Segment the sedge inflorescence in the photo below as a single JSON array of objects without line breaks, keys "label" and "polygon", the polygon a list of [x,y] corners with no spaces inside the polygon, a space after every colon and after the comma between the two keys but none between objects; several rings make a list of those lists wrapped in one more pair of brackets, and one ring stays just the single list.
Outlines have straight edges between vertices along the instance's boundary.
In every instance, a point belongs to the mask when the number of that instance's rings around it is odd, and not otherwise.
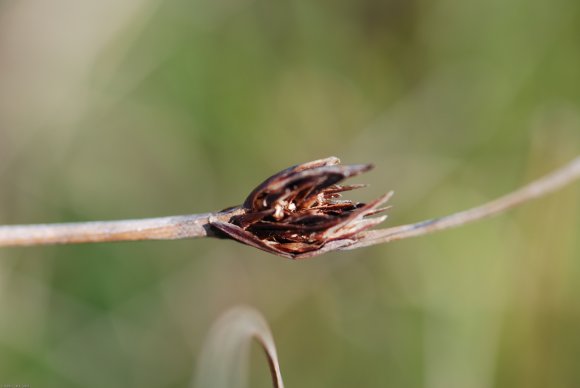
[{"label": "sedge inflorescence", "polygon": [[340,165],[339,158],[331,157],[290,167],[268,178],[254,189],[242,204],[242,213],[232,216],[228,222],[213,222],[212,225],[229,237],[241,242],[278,255],[293,258],[311,257],[326,251],[351,244],[356,241],[357,234],[384,221],[387,216],[369,217],[386,210],[380,207],[391,197],[392,193],[386,194],[367,204],[342,199],[341,193],[366,186],[364,185],[339,185],[344,179],[364,173],[372,168],[371,164],[348,165]]}]

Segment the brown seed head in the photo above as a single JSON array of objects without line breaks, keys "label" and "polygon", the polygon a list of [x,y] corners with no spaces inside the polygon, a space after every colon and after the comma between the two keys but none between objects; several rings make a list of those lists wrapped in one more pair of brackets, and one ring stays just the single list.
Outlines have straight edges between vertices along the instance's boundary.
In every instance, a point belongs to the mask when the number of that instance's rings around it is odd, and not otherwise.
[{"label": "brown seed head", "polygon": [[367,164],[341,166],[338,158],[331,157],[294,166],[284,170],[267,179],[253,190],[244,202],[242,214],[232,216],[228,223],[210,219],[211,224],[229,237],[241,242],[278,255],[293,258],[305,258],[354,243],[357,234],[385,220],[386,216],[371,218],[366,217],[385,211],[379,207],[389,199],[392,192],[366,204],[340,199],[342,192],[364,187],[366,185],[353,185],[345,186],[337,184],[347,178],[358,175],[371,169],[373,165]]}]

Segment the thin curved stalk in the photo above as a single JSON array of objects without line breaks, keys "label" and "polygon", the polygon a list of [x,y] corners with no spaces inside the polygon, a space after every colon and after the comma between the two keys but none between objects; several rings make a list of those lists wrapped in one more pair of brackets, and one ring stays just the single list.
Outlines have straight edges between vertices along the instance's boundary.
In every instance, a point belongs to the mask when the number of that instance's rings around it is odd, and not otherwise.
[{"label": "thin curved stalk", "polygon": [[580,179],[580,156],[568,164],[535,181],[513,192],[479,206],[443,217],[422,221],[415,223],[388,228],[362,232],[355,243],[340,249],[347,250],[409,238],[428,234],[443,230],[457,227],[486,218],[495,216],[531,200],[541,197],[558,190]]},{"label": "thin curved stalk", "polygon": [[227,311],[214,323],[202,349],[197,365],[195,378],[192,382],[192,388],[242,388],[247,386],[247,364],[249,357],[249,348],[252,340],[256,340],[265,354],[274,388],[284,388],[278,357],[274,340],[268,324],[263,315],[253,308],[246,306],[237,306]]}]

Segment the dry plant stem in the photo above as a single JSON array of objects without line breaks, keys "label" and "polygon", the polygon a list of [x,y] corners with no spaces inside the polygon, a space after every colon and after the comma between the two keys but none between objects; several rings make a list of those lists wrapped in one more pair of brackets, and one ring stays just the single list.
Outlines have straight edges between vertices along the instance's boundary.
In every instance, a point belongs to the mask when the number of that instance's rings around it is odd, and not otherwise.
[{"label": "dry plant stem", "polygon": [[347,250],[409,238],[428,234],[442,230],[456,227],[485,218],[497,215],[523,203],[558,190],[571,183],[580,179],[580,156],[571,162],[555,171],[513,192],[477,207],[450,215],[434,219],[419,222],[411,224],[376,230],[362,232],[359,236],[359,240],[351,245],[341,248]]},{"label": "dry plant stem", "polygon": [[170,240],[214,236],[213,230],[209,226],[209,216],[229,218],[238,209],[232,209],[231,211],[222,213],[210,213],[130,220],[83,222],[75,223],[26,225],[0,226],[0,246],[23,246],[104,242],[150,240]]},{"label": "dry plant stem", "polygon": [[[214,220],[227,222],[234,216],[244,214],[244,209],[237,207],[221,212],[145,219],[56,224],[0,226],[0,247],[99,242],[150,240],[168,240],[203,237],[217,237],[210,224],[210,217]],[[488,217],[496,215],[530,200],[546,195],[580,179],[580,156],[563,167],[511,193],[483,205],[464,211],[443,217],[395,227],[361,232],[352,237],[352,243],[338,246],[334,248],[329,243],[327,249],[322,249],[320,253],[336,249],[347,250],[423,235],[450,228],[456,227]]]}]

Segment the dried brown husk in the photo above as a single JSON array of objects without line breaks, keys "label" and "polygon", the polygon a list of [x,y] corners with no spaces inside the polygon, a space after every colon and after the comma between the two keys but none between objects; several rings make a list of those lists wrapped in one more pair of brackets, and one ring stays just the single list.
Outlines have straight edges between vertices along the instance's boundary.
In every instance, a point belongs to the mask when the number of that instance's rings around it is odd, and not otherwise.
[{"label": "dried brown husk", "polygon": [[212,225],[227,236],[241,242],[275,254],[296,259],[313,256],[327,251],[326,247],[331,241],[334,250],[337,246],[345,246],[355,242],[357,234],[382,222],[387,216],[366,218],[386,210],[380,207],[389,200],[392,193],[386,194],[367,204],[341,199],[341,193],[367,186],[365,185],[339,185],[344,179],[364,173],[372,168],[371,164],[341,165],[338,158],[330,157],[290,167],[270,177],[256,187],[244,201],[242,214],[232,216],[228,222],[214,221]]}]

